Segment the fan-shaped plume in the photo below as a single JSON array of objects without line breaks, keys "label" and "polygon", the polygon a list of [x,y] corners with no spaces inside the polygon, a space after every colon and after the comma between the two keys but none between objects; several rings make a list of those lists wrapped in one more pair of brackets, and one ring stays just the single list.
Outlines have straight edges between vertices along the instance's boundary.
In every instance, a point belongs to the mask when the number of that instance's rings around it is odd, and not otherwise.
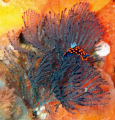
[{"label": "fan-shaped plume", "polygon": [[44,16],[39,16],[41,15],[37,13],[33,10],[30,10],[30,9],[26,11],[22,17],[22,18],[24,22],[24,28],[22,30],[22,34],[23,34],[26,41],[30,43],[35,47],[44,51],[47,51],[46,47],[43,45],[42,41],[45,34],[44,29],[43,31],[44,26],[44,22],[45,18]]},{"label": "fan-shaped plume", "polygon": [[97,18],[95,13],[94,12],[90,12],[89,8],[89,4],[87,3],[78,3],[80,4],[75,4],[68,12],[66,8],[64,11],[62,11],[61,15],[56,16],[58,15],[52,14],[50,11],[46,18],[45,30],[47,35],[48,35],[49,39],[54,40],[52,41],[57,41],[55,44],[59,43],[58,44],[63,49],[63,53],[64,52],[68,51],[66,50],[71,47],[71,43],[74,43],[74,41],[77,45],[78,46],[88,53],[88,52],[92,51],[93,48],[94,50],[94,45],[99,42],[102,38],[104,34],[104,30],[103,27]]},{"label": "fan-shaped plume", "polygon": [[106,105],[109,98],[109,90],[103,90],[102,84],[103,85],[107,87],[108,85],[107,81],[103,80],[103,79],[97,69],[90,65],[91,64],[87,61],[81,61],[83,60],[79,57],[81,56],[76,55],[76,57],[70,57],[70,58],[59,61],[59,56],[54,51],[54,57],[52,61],[52,70],[54,71],[51,76],[51,85],[52,91],[55,95],[55,96],[60,102],[65,109],[72,113],[76,112],[74,111],[76,110],[80,112],[81,112],[81,110],[82,106],[86,106],[101,105]]},{"label": "fan-shaped plume", "polygon": [[[23,98],[27,106],[33,109],[34,108],[37,106],[38,107],[39,107],[45,104],[45,103],[55,99],[53,96],[53,94],[50,89],[50,72],[52,71],[51,68],[51,60],[50,60],[52,55],[52,51],[48,51],[43,57],[41,60],[41,55],[36,55],[36,53],[29,51],[31,52],[24,53],[20,53],[20,55],[18,58],[16,55],[14,52],[14,51],[6,49],[5,54],[5,55],[8,61],[9,59],[9,63],[10,64],[6,65],[10,72],[11,73],[8,78],[6,76],[6,80],[9,84],[7,85],[11,88],[15,88],[17,90],[16,93],[18,95]],[[40,61],[40,64],[37,63]],[[39,105],[39,106],[36,105],[40,104]],[[14,58],[16,59],[11,59]]]}]

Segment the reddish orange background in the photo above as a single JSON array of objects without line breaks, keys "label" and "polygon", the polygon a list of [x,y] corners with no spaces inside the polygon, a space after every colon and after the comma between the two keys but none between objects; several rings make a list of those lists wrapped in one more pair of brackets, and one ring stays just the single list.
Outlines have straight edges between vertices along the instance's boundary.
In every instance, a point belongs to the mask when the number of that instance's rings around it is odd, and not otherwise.
[{"label": "reddish orange background", "polygon": [[[105,34],[104,41],[105,41],[109,44],[111,48],[111,52],[106,58],[106,60],[103,67],[102,68],[104,71],[101,73],[108,82],[109,80],[110,85],[109,87],[111,94],[111,99],[107,106],[105,107],[103,106],[87,107],[87,111],[82,114],[76,113],[78,114],[73,115],[69,113],[61,106],[59,107],[58,111],[55,115],[51,116],[53,117],[53,120],[87,120],[115,120],[115,94],[114,85],[112,82],[112,80],[115,84],[115,2],[114,2],[110,0],[10,0],[12,1],[9,0],[9,4],[6,4],[7,2],[3,5],[4,4],[0,3],[0,45],[3,46],[4,46],[10,43],[9,42],[6,36],[6,33],[11,30],[13,29],[17,31],[19,31],[22,27],[23,26],[22,15],[24,11],[30,8],[34,10],[39,13],[45,14],[49,11],[51,11],[55,13],[59,13],[66,8],[71,8],[72,5],[79,2],[89,2],[91,5],[91,11],[96,11],[97,15],[102,23],[105,27],[106,31],[106,36]],[[52,112],[53,110],[55,108],[52,108]]]}]

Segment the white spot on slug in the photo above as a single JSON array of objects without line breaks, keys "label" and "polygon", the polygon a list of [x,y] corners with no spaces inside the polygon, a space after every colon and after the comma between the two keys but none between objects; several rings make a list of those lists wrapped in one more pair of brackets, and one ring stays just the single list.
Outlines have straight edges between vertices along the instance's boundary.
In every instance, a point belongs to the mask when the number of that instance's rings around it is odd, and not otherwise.
[{"label": "white spot on slug", "polygon": [[75,43],[71,43],[71,48],[73,48],[77,46],[78,45],[74,42]]}]

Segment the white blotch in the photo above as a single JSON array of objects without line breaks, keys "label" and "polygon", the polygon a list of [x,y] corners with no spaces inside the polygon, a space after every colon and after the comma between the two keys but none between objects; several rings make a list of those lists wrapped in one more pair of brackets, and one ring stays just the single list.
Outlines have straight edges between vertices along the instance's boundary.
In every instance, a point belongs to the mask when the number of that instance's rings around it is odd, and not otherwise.
[{"label": "white blotch", "polygon": [[106,42],[102,41],[100,43],[99,42],[97,46],[96,44],[96,54],[100,56],[100,57],[107,56],[110,52],[110,47]]},{"label": "white blotch", "polygon": [[12,50],[14,50],[14,47],[10,44],[6,47]]},{"label": "white blotch", "polygon": [[48,114],[45,110],[45,106],[41,106],[40,108],[36,108],[35,111],[37,111],[37,117],[41,119],[41,120],[45,120],[48,115]]},{"label": "white blotch", "polygon": [[78,45],[74,42],[75,43],[71,43],[71,48],[73,48],[77,46]]},{"label": "white blotch", "polygon": [[41,120],[42,120],[46,119],[47,115],[47,113],[42,113],[40,116]]},{"label": "white blotch", "polygon": [[41,111],[45,110],[45,106],[41,106],[40,108],[40,112]]},{"label": "white blotch", "polygon": [[85,88],[85,92],[89,91],[88,90],[88,88]]},{"label": "white blotch", "polygon": [[38,117],[41,113],[41,111],[37,111],[37,115]]}]

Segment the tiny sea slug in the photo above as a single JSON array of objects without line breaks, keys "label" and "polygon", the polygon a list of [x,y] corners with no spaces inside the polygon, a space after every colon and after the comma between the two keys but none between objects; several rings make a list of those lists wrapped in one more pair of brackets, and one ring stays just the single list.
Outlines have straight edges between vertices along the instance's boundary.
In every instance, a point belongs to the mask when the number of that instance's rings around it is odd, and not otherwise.
[{"label": "tiny sea slug", "polygon": [[[72,55],[73,54],[77,54],[81,56],[82,60],[88,60],[88,56],[90,56],[78,46],[74,43],[71,45],[71,48],[68,49],[67,52],[64,53],[64,56],[67,57]],[[74,47],[73,45],[74,44]]]}]

